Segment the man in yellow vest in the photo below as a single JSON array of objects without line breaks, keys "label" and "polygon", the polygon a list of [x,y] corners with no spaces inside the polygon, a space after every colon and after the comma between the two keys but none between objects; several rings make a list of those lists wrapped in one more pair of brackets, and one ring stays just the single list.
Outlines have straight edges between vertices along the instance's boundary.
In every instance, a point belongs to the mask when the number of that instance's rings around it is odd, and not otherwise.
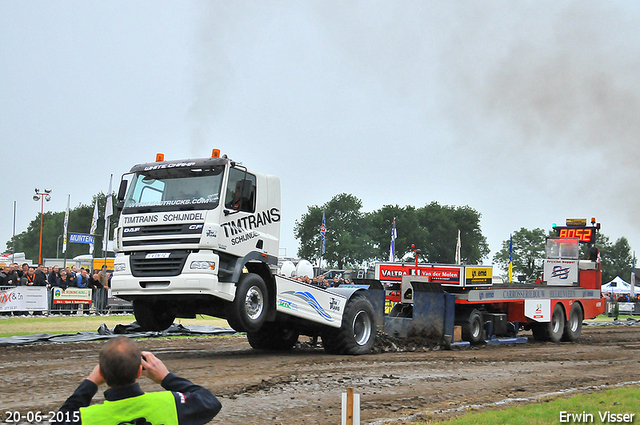
[{"label": "man in yellow vest", "polygon": [[[204,388],[174,374],[169,372],[163,362],[149,352],[141,351],[134,341],[124,336],[119,336],[104,344],[99,355],[99,363],[61,407],[56,418],[60,423],[114,425],[123,424],[142,425],[206,424],[221,410],[221,404],[213,394]],[[142,374],[163,387],[166,391],[143,393],[137,381]],[[99,386],[105,382],[109,388],[103,393],[106,401],[102,404],[89,405]]]}]

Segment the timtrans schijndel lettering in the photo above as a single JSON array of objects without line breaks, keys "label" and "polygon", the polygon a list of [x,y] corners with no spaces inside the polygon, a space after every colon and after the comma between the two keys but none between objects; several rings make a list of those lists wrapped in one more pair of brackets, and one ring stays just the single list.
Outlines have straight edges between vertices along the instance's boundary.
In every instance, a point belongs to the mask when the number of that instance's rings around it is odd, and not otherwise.
[{"label": "timtrans schijndel lettering", "polygon": [[278,208],[271,208],[270,210],[266,210],[255,214],[243,217],[221,224],[224,229],[226,237],[234,236],[240,233],[255,229],[265,225],[280,221],[280,212]]}]

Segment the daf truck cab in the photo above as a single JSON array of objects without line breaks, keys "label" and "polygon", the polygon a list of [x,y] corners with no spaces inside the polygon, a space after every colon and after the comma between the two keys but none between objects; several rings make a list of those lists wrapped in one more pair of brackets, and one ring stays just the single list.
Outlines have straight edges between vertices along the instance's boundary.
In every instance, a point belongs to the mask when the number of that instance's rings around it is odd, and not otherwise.
[{"label": "daf truck cab", "polygon": [[135,318],[143,328],[156,330],[167,329],[176,317],[193,317],[197,314],[206,314],[224,318],[238,331],[257,330],[274,311],[275,295],[273,288],[266,285],[277,266],[280,224],[280,183],[277,177],[252,171],[214,150],[210,158],[166,162],[162,154],[157,155],[156,162],[136,165],[122,179],[118,194],[118,206],[121,210],[119,225],[114,232],[114,249],[118,253],[114,264],[113,295],[133,302]]}]

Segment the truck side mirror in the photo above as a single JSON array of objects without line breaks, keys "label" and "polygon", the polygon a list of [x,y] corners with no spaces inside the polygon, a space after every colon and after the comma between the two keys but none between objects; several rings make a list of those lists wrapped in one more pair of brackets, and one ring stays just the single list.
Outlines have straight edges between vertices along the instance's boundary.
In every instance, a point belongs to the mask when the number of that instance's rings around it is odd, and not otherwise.
[{"label": "truck side mirror", "polygon": [[121,180],[119,189],[117,197],[118,201],[122,201],[125,199],[127,187],[127,180]]},{"label": "truck side mirror", "polygon": [[126,195],[127,187],[127,180],[121,180],[117,196],[117,200],[116,207],[118,211],[122,210],[124,206],[124,199]]}]

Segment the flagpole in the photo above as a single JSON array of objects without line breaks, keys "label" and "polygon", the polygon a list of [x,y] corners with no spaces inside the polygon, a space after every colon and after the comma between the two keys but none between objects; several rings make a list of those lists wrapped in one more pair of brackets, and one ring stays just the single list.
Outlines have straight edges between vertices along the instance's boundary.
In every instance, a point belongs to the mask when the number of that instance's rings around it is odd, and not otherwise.
[{"label": "flagpole", "polygon": [[323,210],[323,215],[321,229],[321,246],[319,264],[318,268],[319,273],[322,268],[322,261],[323,255],[325,251],[326,226],[325,213]]},{"label": "flagpole", "polygon": [[63,248],[63,260],[64,258],[63,266],[66,270],[67,248],[67,244],[68,240],[67,236],[68,232],[69,210],[70,204],[70,194],[68,194],[68,200],[64,221],[64,227]]},{"label": "flagpole", "polygon": [[513,277],[513,246],[512,235],[510,235],[509,255],[508,272],[508,283],[512,283]]},{"label": "flagpole", "polygon": [[106,267],[107,261],[109,234],[110,221],[109,217],[113,214],[112,195],[112,184],[113,174],[111,174],[109,188],[106,199],[105,212],[105,229],[103,241],[103,248],[104,264]]},{"label": "flagpole", "polygon": [[90,245],[91,263],[91,271],[92,273],[94,268],[95,250],[95,233],[97,228],[98,212],[98,202],[96,198],[94,206],[94,210],[91,224],[90,229],[90,234],[94,237],[93,241]]}]

